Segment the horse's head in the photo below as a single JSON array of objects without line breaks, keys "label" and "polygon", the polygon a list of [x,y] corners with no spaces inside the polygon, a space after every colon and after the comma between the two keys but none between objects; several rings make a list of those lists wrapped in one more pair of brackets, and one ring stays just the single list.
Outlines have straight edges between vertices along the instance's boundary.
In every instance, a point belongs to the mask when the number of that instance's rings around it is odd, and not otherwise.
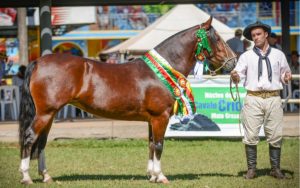
[{"label": "horse's head", "polygon": [[213,70],[210,69],[211,75],[215,75],[216,72],[222,68],[226,71],[230,71],[235,67],[236,63],[236,55],[232,50],[224,41],[212,26],[211,24],[212,22],[212,17],[211,17],[204,23],[202,23],[196,33],[197,40],[195,55],[197,60],[203,61],[204,59],[208,59],[215,69]]},{"label": "horse's head", "polygon": [[236,55],[229,47],[211,25],[212,21],[212,16],[206,22],[196,26],[190,28],[180,32],[170,37],[155,47],[155,49],[173,68],[181,73],[186,76],[188,75],[194,65],[195,65],[196,59],[202,61],[207,58],[214,67],[214,70],[210,70],[211,74],[216,74],[214,73],[222,68],[227,71],[231,71],[235,67],[236,61]]}]

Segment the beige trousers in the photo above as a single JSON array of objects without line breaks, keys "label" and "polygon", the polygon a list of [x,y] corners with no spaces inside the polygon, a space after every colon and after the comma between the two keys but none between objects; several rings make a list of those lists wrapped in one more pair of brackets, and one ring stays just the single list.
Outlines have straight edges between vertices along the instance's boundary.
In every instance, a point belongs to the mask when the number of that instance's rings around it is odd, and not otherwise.
[{"label": "beige trousers", "polygon": [[264,130],[267,141],[270,144],[274,147],[281,147],[282,139],[282,130],[283,110],[281,106],[281,100],[280,96],[277,96],[264,99],[260,97],[247,95],[244,101],[244,105],[241,114],[241,120],[243,124],[244,130],[244,134],[243,143],[249,145],[257,145],[259,141],[259,132],[263,124],[264,126]]}]

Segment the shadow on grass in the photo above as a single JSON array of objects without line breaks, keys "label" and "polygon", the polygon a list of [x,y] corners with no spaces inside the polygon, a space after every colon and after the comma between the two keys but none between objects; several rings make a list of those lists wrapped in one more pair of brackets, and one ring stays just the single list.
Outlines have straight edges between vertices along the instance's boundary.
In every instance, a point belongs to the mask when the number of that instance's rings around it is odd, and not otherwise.
[{"label": "shadow on grass", "polygon": [[[104,175],[88,174],[82,175],[78,174],[75,174],[71,175],[65,175],[56,177],[52,177],[54,181],[69,181],[88,180],[145,180],[150,179],[145,175]],[[181,174],[171,175],[167,175],[168,180],[193,180],[198,179],[201,177],[208,176],[231,177],[236,177],[236,175],[228,174],[216,173],[198,174],[194,174],[188,173],[190,174]],[[36,180],[34,181],[38,181],[40,180]]]},{"label": "shadow on grass", "polygon": [[[267,168],[263,168],[265,169],[256,169],[256,171],[257,177],[264,176],[270,176],[270,173],[271,169]],[[287,179],[290,179],[294,177],[294,172],[292,171],[282,169],[281,171],[286,175]],[[238,174],[238,176],[243,176],[248,172],[246,171],[240,171]]]}]

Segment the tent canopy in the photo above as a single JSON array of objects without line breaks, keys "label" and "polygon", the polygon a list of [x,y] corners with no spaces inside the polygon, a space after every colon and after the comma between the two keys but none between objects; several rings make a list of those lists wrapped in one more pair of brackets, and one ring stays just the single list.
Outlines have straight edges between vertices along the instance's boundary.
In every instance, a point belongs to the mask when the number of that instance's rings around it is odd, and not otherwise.
[{"label": "tent canopy", "polygon": [[[206,13],[193,5],[178,5],[158,19],[152,24],[137,35],[131,38],[116,46],[102,52],[102,54],[117,53],[127,53],[135,55],[140,55],[152,49],[164,40],[178,32],[196,25],[198,25],[208,20],[210,16]],[[234,36],[234,31],[230,28],[216,19],[213,18],[212,25],[225,41]]]}]

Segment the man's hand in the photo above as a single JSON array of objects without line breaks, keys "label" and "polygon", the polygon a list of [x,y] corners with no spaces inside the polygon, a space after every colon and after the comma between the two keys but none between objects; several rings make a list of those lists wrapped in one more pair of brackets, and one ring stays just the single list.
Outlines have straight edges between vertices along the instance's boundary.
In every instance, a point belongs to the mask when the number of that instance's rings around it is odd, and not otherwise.
[{"label": "man's hand", "polygon": [[291,72],[285,72],[284,79],[285,83],[288,83],[288,81],[292,80],[292,76]]},{"label": "man's hand", "polygon": [[231,73],[231,77],[232,81],[236,84],[239,83],[240,79],[240,77],[237,72],[238,71],[235,70],[231,71],[230,75]]}]

